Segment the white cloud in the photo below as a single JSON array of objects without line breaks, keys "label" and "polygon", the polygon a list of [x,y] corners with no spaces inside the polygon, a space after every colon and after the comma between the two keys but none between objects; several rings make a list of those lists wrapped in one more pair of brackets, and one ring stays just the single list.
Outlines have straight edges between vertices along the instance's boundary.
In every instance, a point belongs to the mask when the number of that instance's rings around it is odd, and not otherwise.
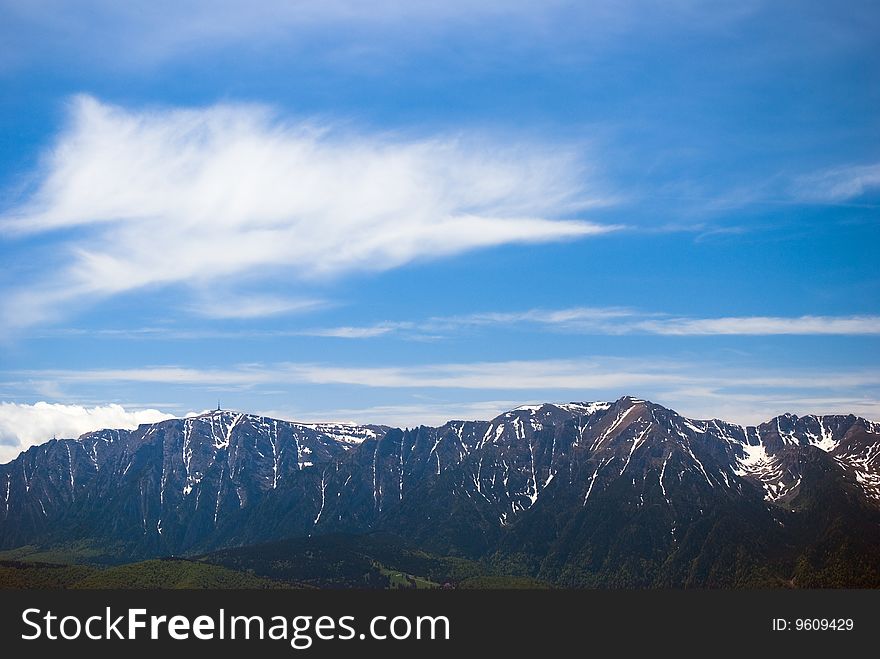
[{"label": "white cloud", "polygon": [[71,103],[71,121],[48,156],[34,196],[0,219],[6,237],[78,228],[66,235],[45,280],[25,282],[5,302],[16,312],[3,315],[23,325],[38,323],[58,313],[59,308],[149,287],[182,284],[198,287],[247,275],[270,275],[293,282],[336,277],[357,271],[393,269],[418,259],[438,258],[497,245],[565,240],[604,233],[618,228],[563,218],[610,200],[589,188],[590,170],[578,152],[547,146],[502,144],[456,137],[421,139],[351,133],[315,123],[280,120],[264,107],[244,106],[128,111],[81,95]]},{"label": "white cloud", "polygon": [[807,200],[836,202],[857,198],[871,191],[880,188],[880,163],[873,164],[837,167],[803,177],[796,183],[796,196]]},{"label": "white cloud", "polygon": [[7,462],[32,445],[40,444],[56,436],[60,438],[75,438],[87,432],[106,428],[133,429],[143,423],[153,423],[173,416],[154,409],[128,410],[119,405],[113,404],[89,408],[81,406],[39,402],[32,405],[0,402],[0,463]]}]

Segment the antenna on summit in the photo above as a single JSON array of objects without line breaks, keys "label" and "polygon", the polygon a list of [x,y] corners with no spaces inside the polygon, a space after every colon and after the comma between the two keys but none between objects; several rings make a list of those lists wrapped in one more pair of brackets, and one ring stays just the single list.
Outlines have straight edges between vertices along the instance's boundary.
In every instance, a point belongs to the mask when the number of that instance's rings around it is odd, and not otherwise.
[{"label": "antenna on summit", "polygon": [[221,408],[220,401],[218,398],[217,409],[216,411],[221,411]]}]

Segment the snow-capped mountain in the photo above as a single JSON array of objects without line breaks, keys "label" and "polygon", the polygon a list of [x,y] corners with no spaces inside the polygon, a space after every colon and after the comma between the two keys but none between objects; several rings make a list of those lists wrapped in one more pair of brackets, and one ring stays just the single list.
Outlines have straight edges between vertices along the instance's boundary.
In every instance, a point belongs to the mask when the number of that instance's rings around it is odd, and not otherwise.
[{"label": "snow-capped mountain", "polygon": [[327,424],[299,424],[226,411],[142,426],[134,431],[103,430],[72,440],[54,440],[30,449],[0,469],[0,491],[6,492],[0,517],[0,547],[83,542],[131,557],[188,553],[287,537],[338,532],[389,531],[431,551],[483,559],[566,585],[671,585],[748,583],[748,575],[801,560],[850,564],[880,549],[880,425],[854,416],[781,416],[753,428],[712,420],[692,420],[650,402],[626,396],[616,401],[522,406],[488,421],[451,421],[440,427],[397,428]]}]

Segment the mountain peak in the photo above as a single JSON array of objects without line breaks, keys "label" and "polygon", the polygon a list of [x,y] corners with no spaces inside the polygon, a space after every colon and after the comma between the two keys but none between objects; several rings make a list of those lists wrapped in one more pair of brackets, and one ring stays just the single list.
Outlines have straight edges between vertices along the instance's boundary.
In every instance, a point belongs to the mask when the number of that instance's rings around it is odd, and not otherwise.
[{"label": "mountain peak", "polygon": [[221,417],[230,415],[235,416],[241,415],[251,417],[258,417],[258,415],[251,414],[229,409],[212,409],[197,414],[189,415],[183,418],[198,418]]}]

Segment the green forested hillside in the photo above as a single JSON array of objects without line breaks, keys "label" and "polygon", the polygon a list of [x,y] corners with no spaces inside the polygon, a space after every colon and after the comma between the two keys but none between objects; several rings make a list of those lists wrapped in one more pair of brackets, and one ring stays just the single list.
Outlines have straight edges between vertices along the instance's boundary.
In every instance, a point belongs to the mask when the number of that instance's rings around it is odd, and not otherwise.
[{"label": "green forested hillside", "polygon": [[291,585],[218,566],[190,560],[171,559],[163,560],[159,559],[125,565],[104,568],[84,565],[68,565],[34,562],[10,561],[0,561],[0,588],[13,589],[174,589],[285,588]]}]

